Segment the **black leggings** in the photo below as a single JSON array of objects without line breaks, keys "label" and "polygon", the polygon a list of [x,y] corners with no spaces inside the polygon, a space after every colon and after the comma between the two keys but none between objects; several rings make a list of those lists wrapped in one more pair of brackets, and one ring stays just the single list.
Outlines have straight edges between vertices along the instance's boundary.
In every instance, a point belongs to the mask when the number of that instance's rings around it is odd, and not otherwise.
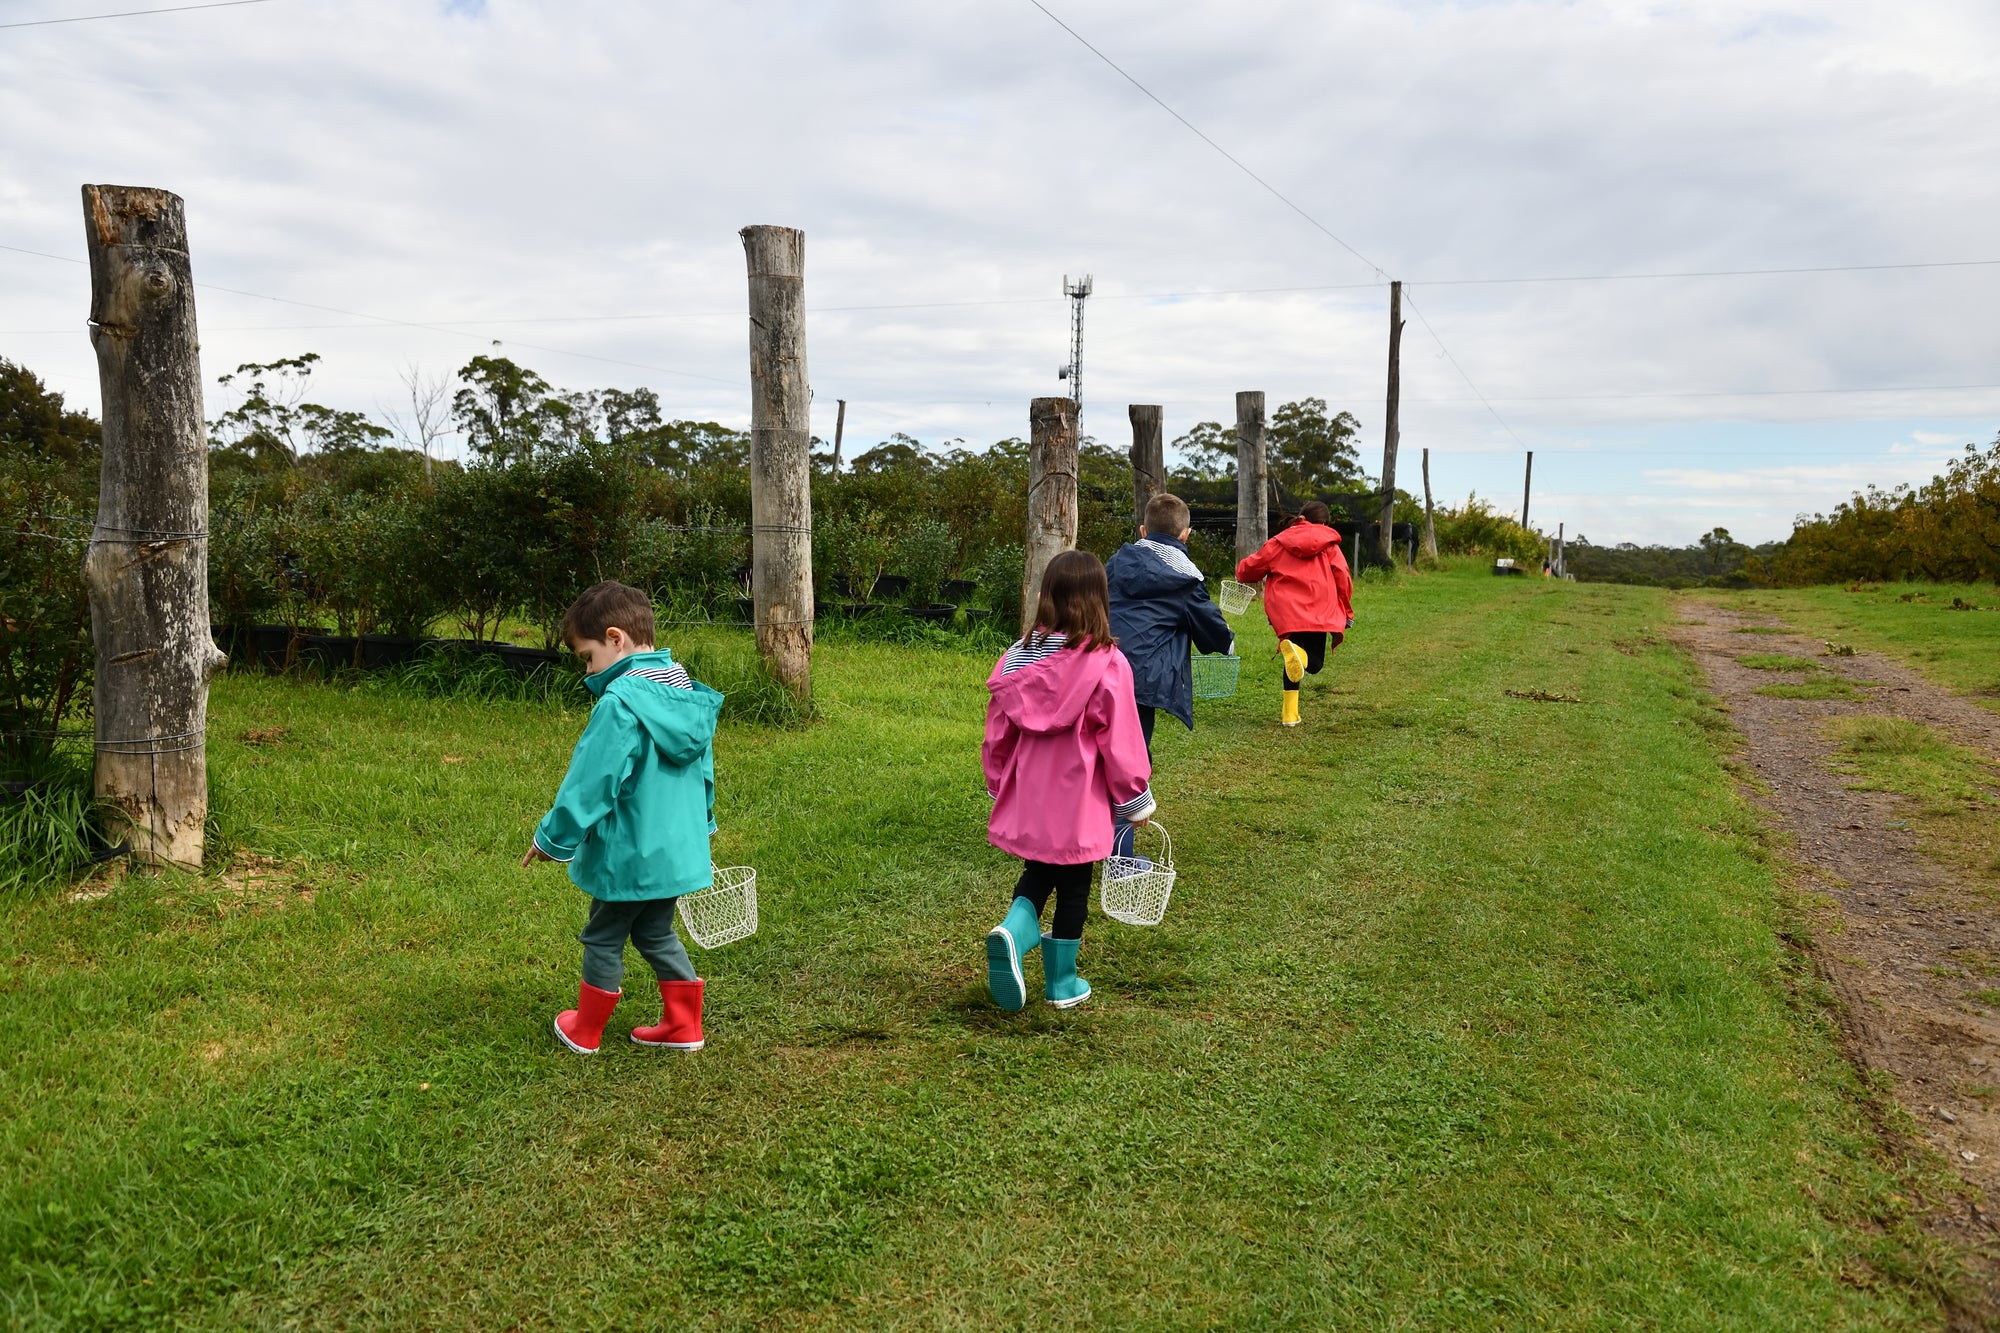
[{"label": "black leggings", "polygon": [[[1305,673],[1318,674],[1323,668],[1327,652],[1341,643],[1343,636],[1341,632],[1314,631],[1300,631],[1281,636],[1298,646],[1306,655]],[[1281,682],[1285,691],[1297,691],[1301,686],[1281,671]]]},{"label": "black leggings", "polygon": [[1068,940],[1080,939],[1087,914],[1092,867],[1094,863],[1059,865],[1027,860],[1015,890],[1015,897],[1025,899],[1034,907],[1038,920],[1052,889],[1056,897],[1056,906],[1049,932],[1053,938]]}]

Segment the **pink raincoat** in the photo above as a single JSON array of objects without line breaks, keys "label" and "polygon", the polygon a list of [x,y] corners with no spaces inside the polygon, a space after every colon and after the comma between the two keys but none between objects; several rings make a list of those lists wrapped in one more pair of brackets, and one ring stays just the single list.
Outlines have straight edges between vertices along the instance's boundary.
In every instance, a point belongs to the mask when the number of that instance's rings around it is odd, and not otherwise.
[{"label": "pink raincoat", "polygon": [[[1151,766],[1137,714],[1130,666],[1122,652],[1065,649],[1004,676],[999,662],[988,679],[990,698],[982,756],[988,791],[996,800],[989,824],[989,843],[1011,854],[1049,864],[1070,865],[1100,861],[1113,850],[1113,806],[1129,804],[1147,792]],[[1133,818],[1150,814],[1151,802],[1128,812]]]}]

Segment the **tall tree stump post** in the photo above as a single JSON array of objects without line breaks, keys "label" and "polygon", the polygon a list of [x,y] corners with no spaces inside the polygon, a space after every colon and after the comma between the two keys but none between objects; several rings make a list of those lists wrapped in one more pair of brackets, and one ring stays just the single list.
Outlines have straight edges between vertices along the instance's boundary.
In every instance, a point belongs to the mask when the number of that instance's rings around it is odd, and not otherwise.
[{"label": "tall tree stump post", "polygon": [[1236,554],[1239,561],[1256,552],[1268,537],[1265,394],[1261,391],[1241,391],[1236,394],[1237,480]]},{"label": "tall tree stump post", "polygon": [[1434,522],[1434,513],[1429,468],[1429,447],[1422,450],[1422,470],[1425,498],[1425,519],[1423,537],[1423,552],[1430,559],[1434,561],[1438,559]]},{"label": "tall tree stump post", "polygon": [[1129,456],[1132,467],[1135,509],[1135,527],[1143,526],[1146,507],[1152,497],[1166,490],[1163,433],[1163,408],[1158,405],[1134,405],[1127,407],[1134,437]]},{"label": "tall tree stump post", "polygon": [[135,861],[198,868],[202,863],[208,802],[204,745],[208,683],[228,659],[211,641],[207,578],[207,457],[194,301],[183,200],[162,189],[85,185],[82,194],[91,282],[90,333],[100,371],[103,440],[98,514],[82,569],[91,604],[95,655],[95,792],[110,808]]},{"label": "tall tree stump post", "polygon": [[752,592],[758,650],[772,675],[802,700],[809,700],[814,606],[811,566],[810,429],[803,290],[803,231],[779,226],[748,226],[741,231],[747,262],[749,291],[749,343],[752,399],[750,461],[752,528]]},{"label": "tall tree stump post", "polygon": [[1531,496],[1533,451],[1527,451],[1524,475],[1524,491],[1523,504],[1520,517],[1520,525],[1525,529],[1532,531],[1529,527],[1529,505]]},{"label": "tall tree stump post", "polygon": [[1400,341],[1404,323],[1400,313],[1402,282],[1392,280],[1390,296],[1390,322],[1385,413],[1384,457],[1382,476],[1383,501],[1379,523],[1379,546],[1383,561],[1393,567],[1395,563],[1393,548],[1393,518],[1395,502],[1395,475],[1400,438],[1399,415],[1400,389]]},{"label": "tall tree stump post", "polygon": [[1066,397],[1043,397],[1032,400],[1030,415],[1031,436],[1021,631],[1024,636],[1034,625],[1043,571],[1054,556],[1075,547],[1078,524],[1078,422],[1076,401]]}]

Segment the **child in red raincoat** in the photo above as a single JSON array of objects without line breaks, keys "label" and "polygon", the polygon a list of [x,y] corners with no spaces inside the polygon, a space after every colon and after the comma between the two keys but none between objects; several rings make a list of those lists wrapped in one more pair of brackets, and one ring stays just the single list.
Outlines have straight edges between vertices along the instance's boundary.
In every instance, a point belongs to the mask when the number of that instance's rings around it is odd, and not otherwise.
[{"label": "child in red raincoat", "polygon": [[1341,536],[1330,525],[1330,510],[1318,500],[1302,505],[1300,517],[1236,566],[1235,578],[1242,583],[1264,582],[1263,599],[1268,619],[1277,637],[1284,666],[1281,726],[1299,725],[1299,690],[1303,674],[1318,674],[1330,649],[1338,646],[1353,622],[1351,574],[1340,548]]}]

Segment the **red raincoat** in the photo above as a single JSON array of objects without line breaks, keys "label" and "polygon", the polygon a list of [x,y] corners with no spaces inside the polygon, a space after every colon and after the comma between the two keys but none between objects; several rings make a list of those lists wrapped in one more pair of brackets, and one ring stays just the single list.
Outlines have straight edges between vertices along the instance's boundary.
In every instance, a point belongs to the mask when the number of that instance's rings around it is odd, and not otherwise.
[{"label": "red raincoat", "polygon": [[1238,563],[1234,576],[1241,583],[1264,582],[1263,599],[1272,630],[1281,637],[1296,632],[1326,631],[1344,633],[1352,621],[1352,580],[1340,548],[1340,534],[1329,526],[1299,521],[1271,538],[1257,552]]}]

